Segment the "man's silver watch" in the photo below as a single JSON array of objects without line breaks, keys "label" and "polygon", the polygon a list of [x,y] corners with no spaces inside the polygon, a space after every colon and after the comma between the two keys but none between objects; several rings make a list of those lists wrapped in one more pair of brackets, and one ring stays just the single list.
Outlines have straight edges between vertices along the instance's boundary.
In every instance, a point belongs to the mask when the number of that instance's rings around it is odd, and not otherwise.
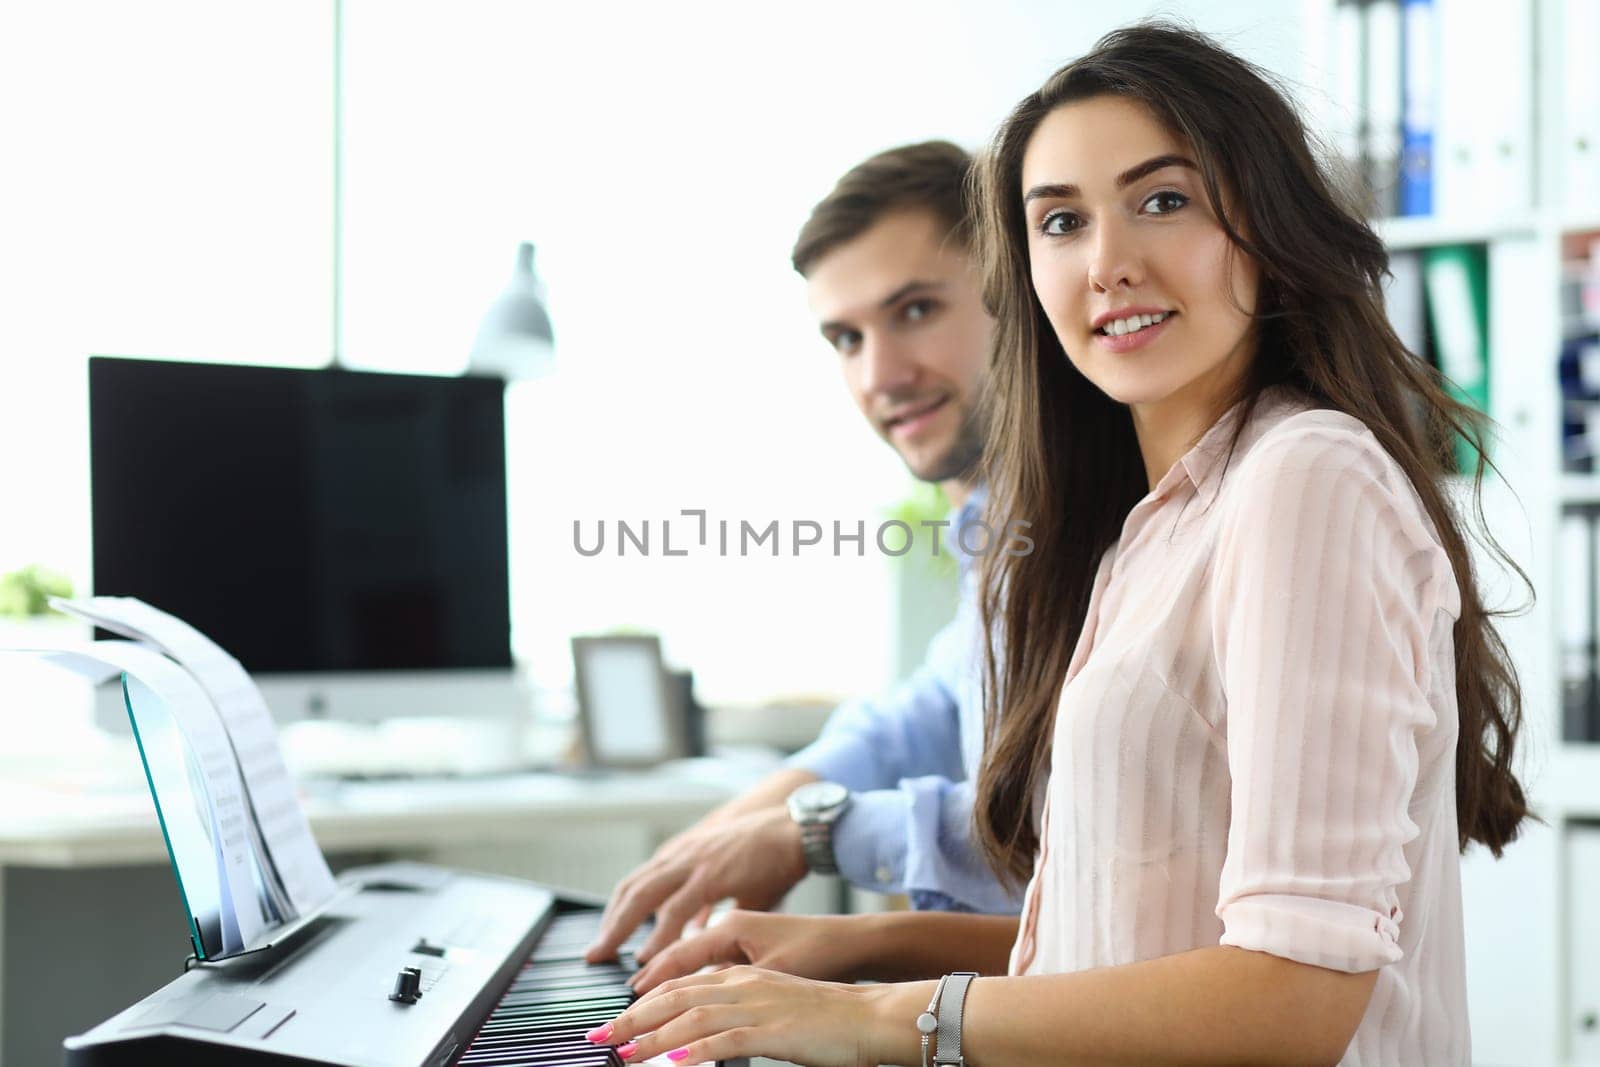
[{"label": "man's silver watch", "polygon": [[788,795],[787,806],[790,816],[800,827],[805,858],[810,871],[822,874],[838,874],[838,869],[833,846],[833,826],[850,806],[850,792],[843,786],[834,782],[821,781],[804,784]]}]

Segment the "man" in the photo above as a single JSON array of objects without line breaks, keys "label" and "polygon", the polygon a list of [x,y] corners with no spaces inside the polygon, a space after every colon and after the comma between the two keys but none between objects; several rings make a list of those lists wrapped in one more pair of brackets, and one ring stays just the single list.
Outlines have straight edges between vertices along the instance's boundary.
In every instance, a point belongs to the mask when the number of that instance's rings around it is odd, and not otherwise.
[{"label": "man", "polygon": [[[855,885],[884,892],[905,892],[917,907],[1015,913],[1019,902],[1001,888],[971,838],[972,787],[983,742],[973,563],[958,527],[981,517],[981,494],[975,490],[984,439],[977,405],[993,326],[982,306],[964,200],[971,158],[947,142],[929,142],[886,151],[853,168],[812,212],[791,253],[824,337],[836,351],[848,390],[869,422],[919,479],[939,484],[956,511],[946,542],[962,563],[962,602],[957,618],[937,635],[917,672],[887,698],[846,703],[833,713],[821,737],[762,783],[662,845],[653,858],[618,884],[588,958],[611,959],[622,942],[653,912],[658,925],[637,956],[642,963],[679,937],[686,922],[730,896],[746,908],[771,908],[809,871],[838,872]],[[977,530],[965,542],[977,550],[986,538]]]}]

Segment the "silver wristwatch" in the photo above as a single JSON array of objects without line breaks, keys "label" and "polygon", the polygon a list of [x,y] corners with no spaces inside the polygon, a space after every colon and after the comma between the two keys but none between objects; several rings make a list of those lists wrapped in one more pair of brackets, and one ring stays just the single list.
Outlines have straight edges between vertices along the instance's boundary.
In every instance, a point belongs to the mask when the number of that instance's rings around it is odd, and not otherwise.
[{"label": "silver wristwatch", "polygon": [[832,782],[823,781],[804,784],[789,794],[787,805],[790,816],[800,826],[804,854],[809,870],[821,874],[838,874],[838,869],[833,846],[833,826],[849,807],[851,794],[844,786]]}]

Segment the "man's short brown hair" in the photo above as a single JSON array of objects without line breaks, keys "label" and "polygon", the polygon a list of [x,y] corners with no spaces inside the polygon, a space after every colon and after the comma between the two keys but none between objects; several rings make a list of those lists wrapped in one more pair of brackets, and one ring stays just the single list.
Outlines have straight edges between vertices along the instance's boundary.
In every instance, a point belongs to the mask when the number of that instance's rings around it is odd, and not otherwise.
[{"label": "man's short brown hair", "polygon": [[967,185],[974,163],[969,153],[951,142],[939,140],[897,147],[873,156],[849,170],[813,211],[802,228],[790,256],[795,270],[803,276],[828,252],[864,233],[889,213],[917,208],[928,211],[949,228],[949,236],[964,247],[969,246],[971,227],[968,215]]}]

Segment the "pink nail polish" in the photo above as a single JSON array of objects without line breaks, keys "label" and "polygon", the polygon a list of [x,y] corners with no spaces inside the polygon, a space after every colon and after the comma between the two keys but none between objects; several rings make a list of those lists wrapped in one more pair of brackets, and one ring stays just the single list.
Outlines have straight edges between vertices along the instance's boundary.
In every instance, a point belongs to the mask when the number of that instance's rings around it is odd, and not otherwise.
[{"label": "pink nail polish", "polygon": [[606,1041],[611,1035],[613,1031],[613,1027],[611,1023],[607,1023],[590,1031],[585,1035],[587,1040],[592,1043],[601,1043]]},{"label": "pink nail polish", "polygon": [[616,1051],[617,1055],[625,1061],[631,1057],[638,1048],[638,1042],[630,1042],[617,1048]]},{"label": "pink nail polish", "polygon": [[666,1054],[669,1059],[675,1062],[681,1061],[687,1058],[689,1051],[687,1047],[670,1051]]}]

